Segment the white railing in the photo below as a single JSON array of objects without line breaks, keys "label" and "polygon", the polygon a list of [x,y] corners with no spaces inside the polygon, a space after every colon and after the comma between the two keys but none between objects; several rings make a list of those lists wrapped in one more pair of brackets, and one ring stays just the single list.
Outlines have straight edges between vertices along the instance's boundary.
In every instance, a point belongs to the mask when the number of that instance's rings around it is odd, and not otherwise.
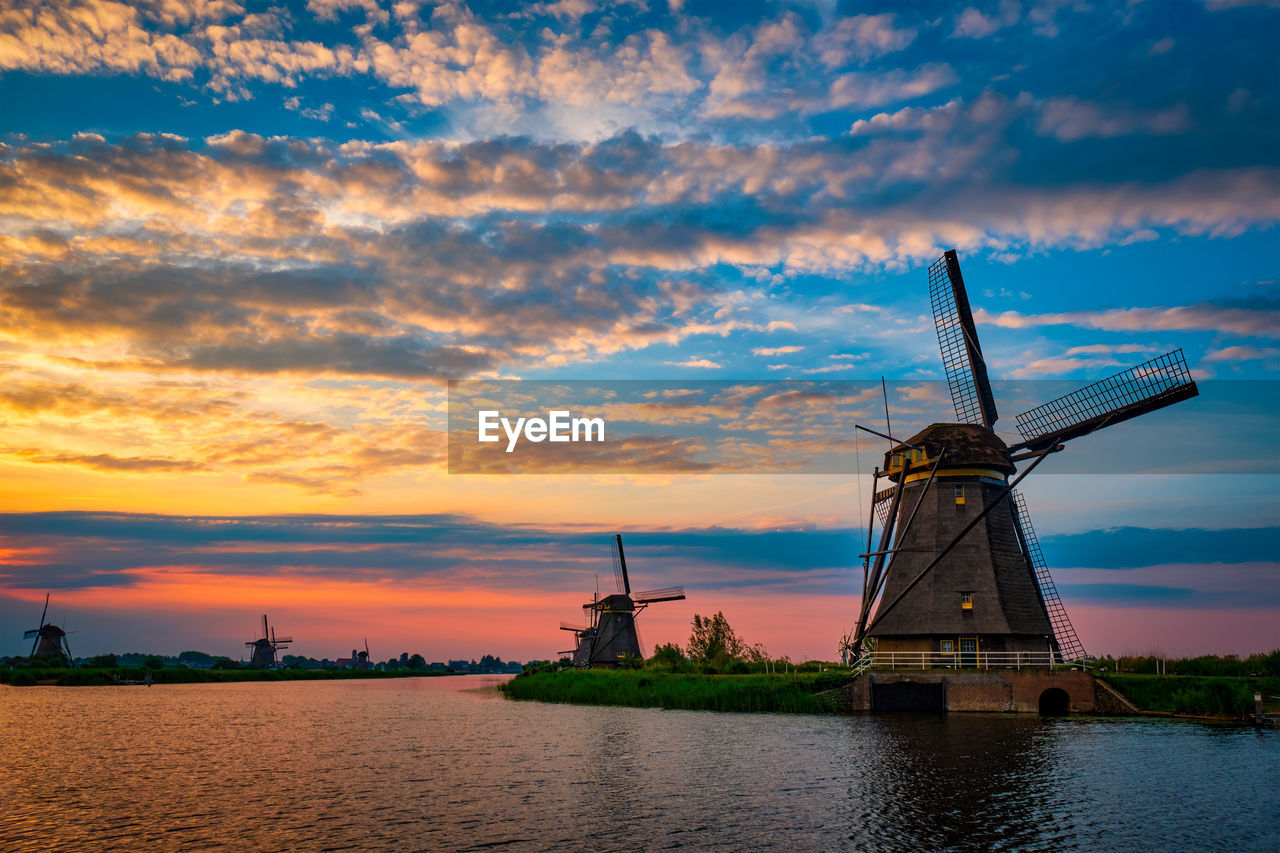
[{"label": "white railing", "polygon": [[1050,652],[1015,652],[993,651],[961,652],[878,651],[864,653],[852,666],[852,673],[855,678],[872,668],[902,670],[913,669],[1004,669],[1049,668],[1055,666],[1079,666],[1078,662],[1064,661],[1060,655]]}]

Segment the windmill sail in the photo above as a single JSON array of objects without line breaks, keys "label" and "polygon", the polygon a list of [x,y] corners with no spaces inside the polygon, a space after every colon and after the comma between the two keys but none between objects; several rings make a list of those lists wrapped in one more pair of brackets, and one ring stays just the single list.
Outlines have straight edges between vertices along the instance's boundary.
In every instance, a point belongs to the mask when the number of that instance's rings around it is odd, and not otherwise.
[{"label": "windmill sail", "polygon": [[1060,653],[1065,661],[1081,660],[1087,653],[1078,637],[1058,594],[1029,516],[1025,500],[1019,490],[1013,490],[1011,494],[1014,502],[1014,516],[1022,546],[1033,571]]},{"label": "windmill sail", "polygon": [[882,525],[888,522],[890,508],[892,504],[892,499],[896,490],[897,486],[892,486],[875,493],[873,500],[873,505],[878,518]]},{"label": "windmill sail", "polygon": [[629,580],[627,573],[624,554],[620,534],[617,534],[612,544],[612,557],[615,579],[619,593],[630,594]]},{"label": "windmill sail", "polygon": [[685,599],[685,589],[681,586],[673,587],[634,593],[631,599],[637,604],[644,604]]},{"label": "windmill sail", "polygon": [[1187,367],[1182,350],[1178,349],[1077,390],[1017,416],[1018,429],[1025,441],[1009,449],[1040,450],[1198,395],[1198,389]]},{"label": "windmill sail", "polygon": [[991,428],[998,415],[955,250],[948,250],[929,269],[930,298],[946,376],[958,420]]}]

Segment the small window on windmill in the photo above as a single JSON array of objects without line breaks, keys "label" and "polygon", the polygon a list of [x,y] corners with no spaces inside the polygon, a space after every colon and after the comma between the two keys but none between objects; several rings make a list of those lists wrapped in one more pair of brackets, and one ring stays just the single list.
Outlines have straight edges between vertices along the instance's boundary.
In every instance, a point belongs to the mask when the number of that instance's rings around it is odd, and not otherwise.
[{"label": "small window on windmill", "polygon": [[961,592],[961,606],[962,610],[970,611],[973,609],[972,598],[972,592]]},{"label": "small window on windmill", "polygon": [[954,488],[956,506],[963,506],[965,503],[964,485],[957,485]]}]

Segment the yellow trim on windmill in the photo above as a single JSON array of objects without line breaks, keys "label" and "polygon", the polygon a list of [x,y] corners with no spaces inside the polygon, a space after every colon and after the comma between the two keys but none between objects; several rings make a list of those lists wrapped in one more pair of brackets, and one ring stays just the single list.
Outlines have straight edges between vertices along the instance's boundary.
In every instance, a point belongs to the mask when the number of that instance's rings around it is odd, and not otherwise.
[{"label": "yellow trim on windmill", "polygon": [[[940,469],[937,476],[941,478],[948,477],[988,477],[1004,483],[1007,479],[1004,474],[996,469],[986,468],[949,468]],[[928,479],[929,471],[920,471],[922,472],[906,475],[904,482],[911,483]]]}]

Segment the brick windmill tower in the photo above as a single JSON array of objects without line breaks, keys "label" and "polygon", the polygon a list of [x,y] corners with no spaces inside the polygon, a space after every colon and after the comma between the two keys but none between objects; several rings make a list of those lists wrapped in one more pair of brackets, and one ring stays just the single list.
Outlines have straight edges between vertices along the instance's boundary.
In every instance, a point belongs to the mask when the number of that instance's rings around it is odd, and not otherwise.
[{"label": "brick windmill tower", "polygon": [[[1067,441],[1198,395],[1180,349],[1129,369],[1016,416],[1021,441],[1009,446],[992,430],[998,416],[956,254],[948,250],[929,269],[931,302],[946,375],[958,422],[933,424],[907,440],[893,442],[873,480],[873,513],[882,523],[879,547],[872,551],[869,529],[861,608],[852,646],[858,656],[873,650],[876,662],[919,661],[920,665],[977,666],[980,662],[1012,665],[1032,655],[1049,661],[1078,659],[1085,654],[1049,576],[1017,485],[1048,455],[1063,450]],[[1027,466],[1011,481],[1022,462]]]}]

